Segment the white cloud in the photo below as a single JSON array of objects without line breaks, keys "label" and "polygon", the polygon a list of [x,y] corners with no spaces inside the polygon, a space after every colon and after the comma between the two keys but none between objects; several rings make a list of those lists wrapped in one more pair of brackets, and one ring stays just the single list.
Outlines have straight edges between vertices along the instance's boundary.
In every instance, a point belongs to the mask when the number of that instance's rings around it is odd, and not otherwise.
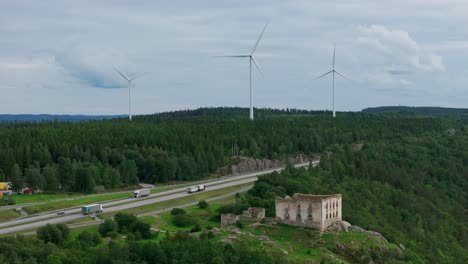
[{"label": "white cloud", "polygon": [[393,30],[381,25],[372,25],[370,26],[359,26],[358,30],[360,34],[357,38],[357,42],[371,49],[368,52],[373,52],[385,58],[387,62],[391,62],[393,65],[397,65],[403,68],[408,68],[409,70],[422,71],[446,71],[441,56],[420,47],[417,42],[410,37],[409,33],[403,30]]}]

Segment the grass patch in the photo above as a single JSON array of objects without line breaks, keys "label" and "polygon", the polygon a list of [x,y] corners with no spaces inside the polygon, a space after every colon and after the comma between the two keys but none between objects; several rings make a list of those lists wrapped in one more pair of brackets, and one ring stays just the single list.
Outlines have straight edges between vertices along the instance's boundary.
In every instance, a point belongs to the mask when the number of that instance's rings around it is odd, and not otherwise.
[{"label": "grass patch", "polygon": [[98,229],[99,225],[91,225],[93,226],[89,226],[83,227],[70,229],[70,235],[69,239],[71,240],[75,240],[77,238],[79,234],[85,231],[89,231],[91,233],[98,233]]},{"label": "grass patch", "polygon": [[34,194],[26,195],[27,194],[15,195],[11,196],[16,205],[27,203],[41,202],[54,200],[72,198],[83,196],[83,194],[52,194],[36,193],[38,194]]},{"label": "grass patch", "polygon": [[18,217],[21,216],[21,215],[14,210],[2,210],[0,213],[0,222],[4,222]]}]

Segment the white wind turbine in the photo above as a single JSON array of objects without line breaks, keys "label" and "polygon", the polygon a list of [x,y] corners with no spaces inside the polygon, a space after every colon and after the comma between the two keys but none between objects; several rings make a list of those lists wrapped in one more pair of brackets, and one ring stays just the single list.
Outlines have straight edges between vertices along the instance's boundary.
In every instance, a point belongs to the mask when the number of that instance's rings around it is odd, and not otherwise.
[{"label": "white wind turbine", "polygon": [[131,87],[132,81],[147,73],[143,73],[136,76],[132,78],[130,78],[125,75],[118,70],[114,67],[114,70],[125,79],[128,83],[128,88],[129,98],[128,96],[129,102],[129,121],[133,120],[132,119],[131,106]]},{"label": "white wind turbine", "polygon": [[314,80],[318,79],[327,75],[331,73],[332,75],[332,105],[333,117],[336,117],[335,108],[335,73],[348,80],[350,80],[349,79],[340,73],[335,70],[335,45],[334,43],[333,55],[332,70],[329,71],[313,79]]},{"label": "white wind turbine", "polygon": [[217,56],[220,57],[243,58],[249,58],[249,78],[250,98],[250,119],[252,120],[254,119],[253,108],[253,97],[252,76],[252,63],[254,64],[260,73],[262,73],[262,72],[259,66],[253,56],[268,25],[268,22],[264,27],[252,50],[250,54],[237,55]]}]

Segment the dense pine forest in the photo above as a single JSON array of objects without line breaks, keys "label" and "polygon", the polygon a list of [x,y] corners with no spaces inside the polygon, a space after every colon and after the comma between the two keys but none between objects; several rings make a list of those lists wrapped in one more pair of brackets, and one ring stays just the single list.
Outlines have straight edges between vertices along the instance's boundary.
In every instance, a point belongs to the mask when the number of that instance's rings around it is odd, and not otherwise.
[{"label": "dense pine forest", "polygon": [[280,110],[266,109],[257,111],[257,118],[254,123],[247,119],[247,109],[235,108],[205,108],[192,111],[183,111],[138,117],[131,123],[124,119],[75,123],[48,122],[34,123],[0,124],[0,180],[12,181],[15,190],[27,187],[52,192],[76,192],[89,193],[94,191],[97,185],[112,189],[141,182],[154,183],[163,183],[175,180],[194,180],[213,173],[218,168],[231,162],[231,148],[234,143],[239,146],[241,155],[263,158],[282,158],[288,155],[300,153],[308,154],[320,153],[332,144],[341,144],[357,142],[373,142],[429,133],[440,133],[449,128],[463,129],[462,121],[435,118],[399,115],[395,116],[373,116],[357,113],[345,113],[334,119],[330,118],[328,113],[297,110]]},{"label": "dense pine forest", "polygon": [[[252,190],[242,198],[241,202],[228,208],[232,211],[240,210],[249,205],[266,207],[268,216],[274,215],[274,197],[301,193],[343,193],[343,219],[361,227],[380,232],[391,242],[405,246],[403,262],[422,263],[466,263],[468,256],[466,209],[468,184],[468,122],[458,116],[443,118],[400,113],[380,114],[356,113],[339,113],[335,120],[326,112],[264,109],[258,111],[254,122],[248,120],[248,110],[239,108],[206,108],[192,111],[182,111],[137,117],[131,124],[125,119],[76,123],[45,122],[0,125],[0,176],[2,180],[12,180],[15,189],[28,186],[52,192],[94,192],[96,185],[111,189],[142,182],[159,183],[176,180],[193,180],[209,175],[218,168],[233,161],[231,150],[233,143],[239,146],[241,155],[263,158],[281,158],[298,153],[322,155],[320,166],[309,170],[289,168],[282,173],[261,177]],[[86,233],[74,240],[50,243],[45,238],[0,238],[0,262],[7,259],[44,263],[59,263],[66,260],[70,263],[100,263],[153,262],[156,257],[163,263],[175,258],[180,263],[190,263],[193,259],[200,258],[210,263],[285,263],[285,259],[279,256],[268,256],[259,251],[251,250],[242,245],[224,246],[205,238],[190,238],[183,234],[169,236],[160,242],[148,241],[141,237],[121,243],[106,243]],[[385,262],[386,258],[376,255],[373,260]],[[351,257],[350,262],[360,262]]]},{"label": "dense pine forest", "polygon": [[276,196],[284,197],[298,192],[320,194],[343,193],[343,219],[359,226],[382,233],[392,243],[405,245],[405,261],[419,263],[465,263],[468,259],[468,252],[466,212],[468,183],[468,137],[466,133],[452,136],[442,133],[426,133],[419,136],[412,136],[375,143],[366,143],[360,151],[353,150],[349,145],[335,145],[329,148],[330,156],[324,155],[319,167],[307,170],[290,167],[282,173],[261,177],[247,196],[242,209],[249,205],[265,207],[268,215],[275,216],[274,200]]}]

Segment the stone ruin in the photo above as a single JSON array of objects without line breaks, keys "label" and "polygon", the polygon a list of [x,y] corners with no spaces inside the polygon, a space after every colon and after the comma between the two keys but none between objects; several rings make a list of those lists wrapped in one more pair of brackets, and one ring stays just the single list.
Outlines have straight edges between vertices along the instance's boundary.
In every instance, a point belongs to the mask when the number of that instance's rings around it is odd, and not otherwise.
[{"label": "stone ruin", "polygon": [[253,207],[251,207],[244,211],[243,212],[243,216],[245,216],[252,217],[257,219],[261,219],[265,218],[265,208]]},{"label": "stone ruin", "polygon": [[240,219],[238,215],[227,213],[229,214],[221,214],[221,227],[229,225],[236,223]]},{"label": "stone ruin", "polygon": [[324,232],[331,224],[342,220],[342,194],[320,195],[313,195],[296,193],[292,197],[286,196],[285,198],[277,197],[275,201],[276,209],[276,216],[279,222],[290,225],[305,227],[312,227],[317,229],[321,232]]},{"label": "stone ruin", "polygon": [[244,210],[242,215],[238,215],[227,213],[229,214],[221,214],[221,227],[233,224],[240,220],[249,221],[256,221],[265,218],[265,209],[263,208],[255,207],[251,207],[246,210]]}]

